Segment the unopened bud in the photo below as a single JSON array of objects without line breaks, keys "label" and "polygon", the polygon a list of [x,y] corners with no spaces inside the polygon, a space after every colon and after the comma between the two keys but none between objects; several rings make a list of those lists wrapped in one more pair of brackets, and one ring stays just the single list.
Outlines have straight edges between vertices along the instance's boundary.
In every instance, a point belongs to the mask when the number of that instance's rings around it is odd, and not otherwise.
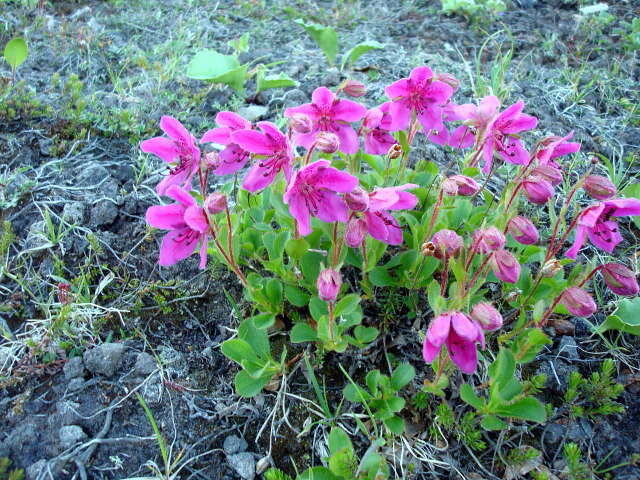
[{"label": "unopened bud", "polygon": [[209,214],[216,214],[221,212],[227,209],[228,205],[227,199],[226,195],[221,193],[216,192],[209,195],[205,201],[205,208]]},{"label": "unopened bud", "polygon": [[559,185],[563,180],[563,175],[561,170],[550,165],[539,165],[531,171],[531,175],[541,177],[549,182],[553,186]]},{"label": "unopened bud", "polygon": [[538,175],[532,175],[523,180],[522,185],[526,198],[531,202],[537,204],[544,204],[553,196],[554,192],[553,186],[549,181]]},{"label": "unopened bud", "polygon": [[357,98],[363,96],[367,93],[366,87],[363,83],[355,80],[346,80],[342,89],[347,95]]},{"label": "unopened bud", "polygon": [[293,131],[300,134],[306,134],[311,132],[313,127],[313,123],[309,116],[301,113],[296,113],[291,116],[289,123],[290,126]]},{"label": "unopened bud", "polygon": [[366,232],[366,222],[362,219],[357,217],[353,217],[349,219],[345,228],[345,241],[348,246],[353,248],[357,248],[361,246],[364,240]]},{"label": "unopened bud", "polygon": [[422,254],[426,256],[436,256],[436,247],[434,243],[430,241],[431,242],[426,242],[422,244],[421,250]]},{"label": "unopened bud", "polygon": [[352,191],[345,194],[344,197],[345,202],[350,210],[355,211],[362,212],[367,210],[369,205],[369,195],[361,186],[356,186]]},{"label": "unopened bud", "polygon": [[403,152],[401,145],[397,144],[393,144],[389,149],[387,154],[390,159],[396,159],[402,156]]},{"label": "unopened bud", "polygon": [[473,240],[476,250],[484,254],[489,253],[502,248],[505,245],[506,239],[502,232],[493,226],[483,230],[476,230],[473,234]]},{"label": "unopened bud", "polygon": [[615,185],[606,177],[598,175],[590,175],[585,179],[583,187],[586,193],[593,198],[600,200],[605,200],[614,196],[617,192]]},{"label": "unopened bud", "polygon": [[330,132],[319,132],[316,136],[315,144],[317,149],[325,153],[333,153],[337,151],[340,145],[340,141],[337,135]]},{"label": "unopened bud", "polygon": [[447,73],[441,73],[437,75],[437,80],[447,84],[452,87],[454,91],[458,89],[459,88],[460,82],[456,77],[451,74]]},{"label": "unopened bud", "polygon": [[519,263],[515,257],[509,252],[503,249],[495,251],[491,259],[492,269],[495,276],[502,281],[509,283],[516,283],[519,279],[521,268]]},{"label": "unopened bud", "polygon": [[600,270],[609,289],[618,295],[629,296],[634,296],[638,294],[640,290],[635,273],[623,265],[615,263],[607,263],[602,266],[601,270]]},{"label": "unopened bud", "polygon": [[485,330],[492,331],[501,327],[503,323],[503,318],[499,311],[494,308],[490,303],[482,302],[475,305],[472,310],[470,316]]},{"label": "unopened bud", "polygon": [[339,272],[333,269],[325,269],[320,272],[317,281],[318,296],[323,300],[327,302],[334,302],[337,298],[342,282],[341,276]]},{"label": "unopened bud", "polygon": [[533,224],[528,218],[520,216],[516,216],[509,221],[508,226],[508,231],[516,241],[522,244],[527,245],[535,244],[539,240],[539,235],[537,230]]},{"label": "unopened bud", "polygon": [[450,257],[457,255],[463,246],[463,240],[455,231],[444,229],[435,233],[431,241],[435,248],[434,256],[439,259]]},{"label": "unopened bud", "polygon": [[562,293],[560,301],[567,309],[571,313],[579,317],[588,317],[597,311],[597,307],[591,295],[583,289],[576,287],[569,287]]},{"label": "unopened bud", "polygon": [[218,168],[220,164],[221,160],[220,160],[218,152],[210,152],[205,154],[205,168],[210,170],[214,170]]},{"label": "unopened bud", "polygon": [[550,278],[555,276],[559,272],[563,270],[562,264],[556,259],[549,259],[543,266],[541,270],[542,277],[546,278]]},{"label": "unopened bud", "polygon": [[472,196],[481,190],[480,186],[473,178],[462,175],[453,175],[444,180],[442,187],[445,194],[451,196],[457,195],[466,196]]}]

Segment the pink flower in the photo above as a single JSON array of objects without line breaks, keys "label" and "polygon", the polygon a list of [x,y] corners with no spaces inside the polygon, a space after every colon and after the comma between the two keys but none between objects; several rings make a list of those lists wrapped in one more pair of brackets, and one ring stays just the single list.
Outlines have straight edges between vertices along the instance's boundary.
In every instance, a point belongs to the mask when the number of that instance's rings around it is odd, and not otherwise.
[{"label": "pink flower", "polygon": [[365,133],[364,140],[364,149],[366,153],[374,155],[385,155],[393,145],[397,144],[396,140],[389,132],[389,128],[391,124],[391,119],[389,112],[390,102],[386,102],[379,107],[370,109],[365,116],[363,123],[363,129]]},{"label": "pink flower", "polygon": [[216,214],[222,212],[228,208],[228,204],[226,195],[222,193],[218,192],[214,192],[207,197],[204,203],[204,208],[211,214]]},{"label": "pink flower", "polygon": [[503,323],[503,318],[499,311],[494,308],[491,304],[485,302],[481,302],[473,306],[471,313],[471,318],[477,322],[483,330],[494,331],[501,327]]},{"label": "pink flower", "polygon": [[232,133],[241,130],[252,128],[252,124],[239,115],[228,111],[218,112],[215,119],[216,123],[219,127],[207,131],[200,140],[201,143],[211,142],[226,146],[223,150],[218,153],[218,159],[219,163],[213,174],[220,175],[233,174],[245,166],[250,156],[250,152],[244,149],[232,140]]},{"label": "pink flower", "polygon": [[349,210],[357,212],[363,212],[367,210],[369,206],[369,193],[360,186],[356,186],[352,191],[345,194],[344,198]]},{"label": "pink flower", "polygon": [[327,302],[335,302],[342,284],[341,276],[339,272],[333,269],[325,269],[320,272],[317,281],[318,297]]},{"label": "pink flower", "polygon": [[431,241],[434,247],[433,257],[434,256],[439,259],[442,259],[446,257],[453,257],[459,253],[463,246],[463,239],[456,232],[447,229],[443,229],[434,234]]},{"label": "pink flower", "polygon": [[474,248],[481,253],[486,254],[502,248],[506,244],[506,239],[503,233],[495,227],[491,226],[483,230],[477,230],[472,234]]},{"label": "pink flower", "polygon": [[305,236],[312,232],[310,221],[312,215],[326,222],[333,222],[337,221],[344,222],[348,221],[348,210],[344,200],[336,193],[348,193],[358,185],[358,179],[354,176],[329,166],[329,162],[325,160],[319,160],[308,165],[293,174],[283,198],[284,202],[289,205],[290,214],[297,220],[299,234]]},{"label": "pink flower", "polygon": [[532,203],[537,204],[544,204],[554,195],[554,189],[551,183],[542,177],[535,175],[530,175],[522,181],[522,186],[525,197]]},{"label": "pink flower", "polygon": [[[369,206],[360,219],[353,215],[350,222],[353,226],[347,228],[347,242],[349,246],[359,247],[364,239],[364,235],[358,235],[364,229],[375,239],[391,245],[400,245],[403,241],[402,229],[398,222],[389,212],[414,208],[418,201],[416,196],[405,191],[419,186],[414,184],[407,184],[397,187],[390,187],[374,190],[369,196]],[[358,237],[360,242],[356,243]]]},{"label": "pink flower", "polygon": [[492,269],[495,276],[502,281],[509,283],[516,283],[519,279],[521,268],[519,263],[515,257],[511,253],[504,249],[500,249],[493,253],[491,259]]},{"label": "pink flower", "polygon": [[515,240],[522,244],[527,245],[535,244],[539,240],[539,235],[537,230],[533,223],[528,218],[521,216],[515,216],[508,223],[507,230]]},{"label": "pink flower", "polygon": [[473,196],[481,190],[481,186],[472,178],[464,175],[453,175],[444,180],[443,185],[443,190],[446,195],[453,196],[457,195],[466,196]]},{"label": "pink flower", "polygon": [[590,294],[584,290],[578,287],[568,287],[561,295],[560,303],[564,305],[570,313],[580,317],[588,317],[597,311],[597,307],[595,302]]},{"label": "pink flower", "polygon": [[576,259],[578,252],[585,242],[587,236],[593,245],[604,250],[609,253],[613,252],[616,246],[622,241],[622,237],[618,230],[617,222],[611,217],[632,216],[640,215],[640,200],[632,198],[620,198],[616,199],[603,201],[586,208],[580,215],[577,224],[575,239],[573,245],[565,254],[569,258]]},{"label": "pink flower", "polygon": [[364,96],[367,91],[366,86],[361,82],[354,80],[349,79],[343,84],[342,90],[348,95],[352,97],[358,98]]},{"label": "pink flower", "polygon": [[423,357],[426,363],[431,363],[440,352],[442,346],[446,345],[452,360],[465,374],[472,374],[476,369],[478,360],[476,346],[478,342],[484,350],[484,335],[482,329],[466,315],[457,311],[452,311],[441,314],[432,321],[427,331],[423,345]]},{"label": "pink flower", "polygon": [[580,143],[566,141],[573,137],[573,131],[564,137],[554,136],[548,137],[540,142],[541,147],[536,154],[536,157],[540,165],[549,165],[558,168],[559,166],[553,159],[579,151],[581,146]]},{"label": "pink flower", "polygon": [[589,175],[585,180],[583,188],[588,195],[598,200],[606,200],[614,196],[617,192],[615,185],[606,177],[598,175]]},{"label": "pink flower", "polygon": [[164,161],[169,163],[177,161],[177,165],[171,169],[169,175],[162,180],[156,187],[157,195],[165,195],[168,189],[173,185],[189,186],[193,177],[198,170],[200,162],[200,151],[197,147],[195,139],[177,119],[169,116],[161,116],[160,127],[169,137],[156,137],[143,141],[140,146],[142,151],[156,155]]},{"label": "pink flower", "polygon": [[160,249],[159,264],[163,266],[170,266],[188,257],[193,253],[200,241],[200,269],[205,269],[207,258],[207,233],[209,226],[204,210],[198,205],[191,195],[177,186],[173,185],[166,190],[166,195],[174,199],[178,203],[162,206],[151,206],[146,213],[146,220],[148,224],[156,228],[170,230],[163,238]]},{"label": "pink flower", "polygon": [[305,134],[295,133],[294,138],[295,143],[309,149],[315,140],[315,134],[322,131],[334,133],[340,138],[340,151],[346,154],[355,154],[359,148],[359,141],[356,132],[348,123],[360,121],[366,113],[365,107],[351,100],[336,98],[335,94],[325,87],[319,87],[312,93],[312,103],[304,104],[297,107],[286,108],[285,117],[291,117],[295,114],[305,114],[313,121],[313,127],[311,132]]},{"label": "pink flower", "polygon": [[278,130],[277,126],[270,122],[260,122],[256,125],[262,132],[247,129],[235,131],[231,135],[232,140],[243,149],[258,156],[256,163],[252,166],[243,181],[243,188],[251,192],[262,190],[273,182],[278,173],[282,170],[288,182],[291,176],[291,166],[294,156],[292,148],[286,137]]},{"label": "pink flower", "polygon": [[563,174],[561,170],[557,168],[550,165],[537,165],[531,172],[531,176],[537,176],[542,178],[549,182],[552,186],[556,186],[563,182]]},{"label": "pink flower", "polygon": [[386,87],[385,93],[392,101],[389,111],[391,118],[393,119],[390,130],[394,131],[403,130],[408,127],[412,114],[415,114],[425,131],[444,129],[443,118],[443,108],[453,94],[454,90],[449,84],[437,80],[430,68],[424,66],[413,69],[409,77],[401,79]]},{"label": "pink flower", "polygon": [[601,273],[608,287],[616,294],[626,296],[632,296],[637,295],[640,290],[635,273],[623,265],[615,263],[606,263],[601,268]]}]

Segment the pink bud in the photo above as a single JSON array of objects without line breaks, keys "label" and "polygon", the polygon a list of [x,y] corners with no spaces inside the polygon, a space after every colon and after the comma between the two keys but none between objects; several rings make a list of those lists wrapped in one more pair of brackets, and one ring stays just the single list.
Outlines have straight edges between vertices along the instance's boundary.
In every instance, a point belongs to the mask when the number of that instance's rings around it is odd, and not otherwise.
[{"label": "pink bud", "polygon": [[573,314],[580,317],[588,317],[597,311],[597,307],[591,295],[583,289],[576,287],[569,287],[562,293],[560,302]]},{"label": "pink bud", "polygon": [[320,132],[316,135],[315,144],[317,149],[325,153],[333,153],[337,151],[340,145],[340,141],[337,135],[330,132]]},{"label": "pink bud", "polygon": [[352,191],[345,194],[344,197],[345,202],[350,210],[355,211],[362,212],[367,210],[369,205],[369,195],[361,186],[356,186]]},{"label": "pink bud", "polygon": [[347,223],[345,230],[345,241],[347,245],[353,248],[357,248],[361,246],[365,237],[366,231],[366,224],[364,220],[356,217],[351,217]]},{"label": "pink bud", "polygon": [[493,226],[483,230],[476,230],[473,234],[473,242],[477,251],[485,254],[502,248],[505,244],[506,240],[504,235],[497,228]]},{"label": "pink bud", "polygon": [[437,75],[437,80],[447,84],[452,87],[454,91],[458,89],[460,84],[459,80],[454,76],[452,74],[446,73],[441,73]]},{"label": "pink bud", "polygon": [[626,296],[633,296],[638,294],[640,290],[635,273],[623,265],[615,263],[605,263],[600,270],[607,285],[615,294]]},{"label": "pink bud", "polygon": [[481,190],[480,185],[472,178],[462,175],[454,175],[447,178],[443,183],[443,189],[444,193],[450,196],[458,195],[465,196],[472,196]]},{"label": "pink bud", "polygon": [[541,177],[549,182],[553,186],[559,185],[563,180],[563,175],[561,170],[550,165],[538,165],[531,173],[532,176],[537,176]]},{"label": "pink bud", "polygon": [[508,231],[517,242],[526,245],[534,244],[539,240],[539,235],[537,230],[533,224],[528,218],[520,216],[516,216],[509,221],[508,226]]},{"label": "pink bud", "polygon": [[471,312],[471,318],[475,320],[484,330],[491,331],[496,330],[502,326],[503,322],[503,318],[499,311],[494,308],[491,304],[482,301],[474,306]]},{"label": "pink bud", "polygon": [[291,116],[289,123],[290,126],[293,131],[300,134],[306,134],[311,132],[313,127],[312,120],[307,115],[300,113],[296,113]]},{"label": "pink bud", "polygon": [[210,152],[205,154],[205,167],[210,170],[214,170],[218,168],[220,164],[221,160],[220,160],[218,152]]},{"label": "pink bud", "polygon": [[391,159],[396,159],[403,155],[403,150],[400,144],[393,144],[389,149],[387,153],[388,157]]},{"label": "pink bud", "polygon": [[227,209],[228,204],[226,195],[221,193],[216,192],[209,195],[205,201],[205,208],[209,213],[214,214],[219,213]]},{"label": "pink bud", "polygon": [[550,182],[539,176],[528,176],[522,183],[525,195],[530,202],[537,204],[544,204],[554,195],[554,189]]},{"label": "pink bud", "polygon": [[503,249],[501,249],[493,253],[491,260],[493,272],[498,279],[508,283],[516,283],[519,279],[521,267],[516,258],[509,252]]},{"label": "pink bud", "polygon": [[587,194],[593,198],[600,200],[605,200],[614,196],[617,192],[615,185],[606,177],[598,175],[589,175],[585,180],[583,187]]},{"label": "pink bud", "polygon": [[325,269],[320,272],[317,281],[318,294],[321,299],[327,302],[334,302],[338,295],[342,282],[341,276],[339,272],[333,269]]},{"label": "pink bud", "polygon": [[435,248],[433,255],[439,259],[446,257],[451,257],[458,254],[463,245],[463,240],[455,231],[444,229],[435,233],[432,239],[432,242]]},{"label": "pink bud", "polygon": [[347,80],[343,87],[343,91],[348,95],[356,98],[364,96],[367,92],[366,87],[363,83],[355,80]]}]

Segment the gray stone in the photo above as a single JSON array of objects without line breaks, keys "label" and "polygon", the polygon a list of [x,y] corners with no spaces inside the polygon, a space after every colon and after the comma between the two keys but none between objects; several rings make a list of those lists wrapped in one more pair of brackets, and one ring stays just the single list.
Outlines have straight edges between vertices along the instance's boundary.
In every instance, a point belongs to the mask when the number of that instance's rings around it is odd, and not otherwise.
[{"label": "gray stone", "polygon": [[558,355],[572,360],[576,360],[580,358],[578,351],[578,347],[574,337],[564,335],[561,339],[558,348]]},{"label": "gray stone", "polygon": [[64,205],[62,217],[69,223],[78,225],[84,222],[85,209],[85,205],[81,202],[71,202]]},{"label": "gray stone", "polygon": [[66,400],[56,402],[56,413],[50,416],[49,420],[49,424],[53,427],[57,426],[59,428],[63,426],[75,424],[77,422],[82,419],[78,413],[77,413],[80,407],[80,403]]},{"label": "gray stone", "polygon": [[38,141],[40,151],[41,155],[46,156],[51,156],[52,149],[54,144],[53,139],[49,138],[40,138]]},{"label": "gray stone", "polygon": [[321,80],[320,84],[328,86],[337,86],[340,81],[340,74],[337,68],[331,68],[326,71],[326,73]]},{"label": "gray stone", "polygon": [[268,108],[263,106],[257,105],[251,105],[238,109],[237,113],[244,118],[250,122],[254,122],[258,120],[262,117],[268,112]]},{"label": "gray stone", "polygon": [[67,385],[67,388],[69,392],[75,392],[80,390],[84,387],[85,383],[84,379],[82,378],[72,378]]},{"label": "gray stone", "polygon": [[46,236],[45,231],[45,224],[44,220],[38,220],[30,225],[26,240],[26,245],[28,250],[43,251],[50,243]]},{"label": "gray stone", "polygon": [[106,200],[102,200],[92,207],[90,218],[90,224],[94,227],[106,226],[111,224],[116,218],[118,214],[118,208],[112,201]]},{"label": "gray stone", "polygon": [[65,378],[69,380],[80,377],[83,377],[85,370],[83,361],[81,357],[73,357],[66,362],[63,368]]},{"label": "gray stone", "polygon": [[253,480],[255,477],[255,461],[254,456],[250,453],[245,452],[227,456],[227,461],[230,465],[242,479],[247,480]]},{"label": "gray stone", "polygon": [[35,424],[31,423],[17,425],[3,442],[4,446],[11,454],[15,455],[22,450],[24,446],[35,441],[39,438],[39,433],[40,431]]},{"label": "gray stone", "polygon": [[39,477],[43,470],[46,466],[47,461],[45,459],[41,459],[29,466],[25,471],[26,476],[26,480],[35,480]]},{"label": "gray stone", "polygon": [[183,354],[170,347],[163,346],[158,349],[159,353],[160,362],[169,373],[171,373],[177,377],[185,377],[188,373],[188,364]]},{"label": "gray stone", "polygon": [[82,429],[82,428],[76,425],[70,425],[61,427],[58,434],[61,445],[65,449],[69,448],[82,441],[88,438],[86,434]]},{"label": "gray stone", "polygon": [[136,361],[134,366],[133,375],[138,376],[146,376],[152,373],[157,369],[157,365],[154,357],[144,351],[137,356]]},{"label": "gray stone", "polygon": [[223,445],[223,449],[226,455],[232,455],[237,453],[245,452],[248,447],[247,442],[242,438],[235,435],[232,435],[225,438]]},{"label": "gray stone", "polygon": [[142,396],[148,404],[157,404],[161,401],[162,397],[165,387],[162,379],[159,373],[154,373],[150,378],[146,378],[143,384],[140,389],[140,392]]},{"label": "gray stone", "polygon": [[539,374],[544,374],[547,376],[546,387],[557,393],[564,393],[566,390],[569,377],[574,368],[561,359],[554,359],[551,361],[544,361],[539,367],[536,373]]},{"label": "gray stone", "polygon": [[83,357],[86,368],[92,373],[104,375],[108,377],[113,375],[119,367],[126,347],[120,343],[105,343],[85,352]]},{"label": "gray stone", "polygon": [[561,441],[564,436],[567,428],[563,425],[555,423],[551,423],[545,428],[544,439],[545,444],[555,446]]},{"label": "gray stone", "polygon": [[583,419],[579,419],[567,427],[567,438],[568,438],[577,443],[591,441],[593,437],[593,430],[591,426],[589,421]]},{"label": "gray stone", "polygon": [[283,107],[286,108],[297,106],[304,103],[308,103],[310,100],[308,96],[307,96],[305,92],[299,89],[292,89],[287,92],[284,96],[284,100]]}]

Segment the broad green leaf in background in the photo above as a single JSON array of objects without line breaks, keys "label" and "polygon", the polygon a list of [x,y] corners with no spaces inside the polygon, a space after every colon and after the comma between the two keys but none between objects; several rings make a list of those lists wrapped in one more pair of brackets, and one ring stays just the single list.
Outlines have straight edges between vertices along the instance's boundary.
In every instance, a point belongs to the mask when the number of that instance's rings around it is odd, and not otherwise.
[{"label": "broad green leaf in background", "polygon": [[197,53],[192,59],[187,67],[186,76],[190,78],[201,80],[209,80],[215,83],[223,83],[240,92],[243,90],[246,79],[247,65],[241,66],[235,56],[225,55],[210,49],[206,49]]},{"label": "broad green leaf in background", "polygon": [[299,83],[292,79],[287,75],[283,73],[276,75],[266,75],[266,72],[264,68],[258,70],[256,78],[257,85],[256,89],[256,93],[258,93],[268,89],[275,88],[296,87]]},{"label": "broad green leaf in background", "polygon": [[[622,192],[625,197],[630,197],[640,199],[640,183],[632,183],[623,188]],[[635,225],[640,229],[640,216],[632,216],[631,218]]]},{"label": "broad green leaf in background", "polygon": [[632,299],[621,299],[618,304],[617,308],[612,315],[608,316],[603,323],[594,329],[600,333],[610,330],[618,330],[627,333],[640,336],[640,297],[636,297]]},{"label": "broad green leaf in background", "polygon": [[3,54],[5,59],[9,64],[14,71],[25,61],[28,55],[28,46],[23,38],[18,37],[9,41],[5,46]]},{"label": "broad green leaf in background", "polygon": [[334,66],[338,50],[338,41],[336,32],[333,28],[324,26],[316,23],[306,23],[303,19],[299,19],[295,22],[302,26],[314,40],[324,53],[331,65]]},{"label": "broad green leaf in background", "polygon": [[415,369],[409,363],[404,363],[395,368],[391,376],[391,385],[395,390],[399,390],[409,383],[414,378],[415,374]]},{"label": "broad green leaf in background", "polygon": [[345,68],[345,66],[351,65],[357,61],[361,56],[371,50],[376,49],[383,49],[384,45],[381,43],[376,41],[367,41],[359,44],[354,47],[344,54],[341,65],[341,70]]}]

